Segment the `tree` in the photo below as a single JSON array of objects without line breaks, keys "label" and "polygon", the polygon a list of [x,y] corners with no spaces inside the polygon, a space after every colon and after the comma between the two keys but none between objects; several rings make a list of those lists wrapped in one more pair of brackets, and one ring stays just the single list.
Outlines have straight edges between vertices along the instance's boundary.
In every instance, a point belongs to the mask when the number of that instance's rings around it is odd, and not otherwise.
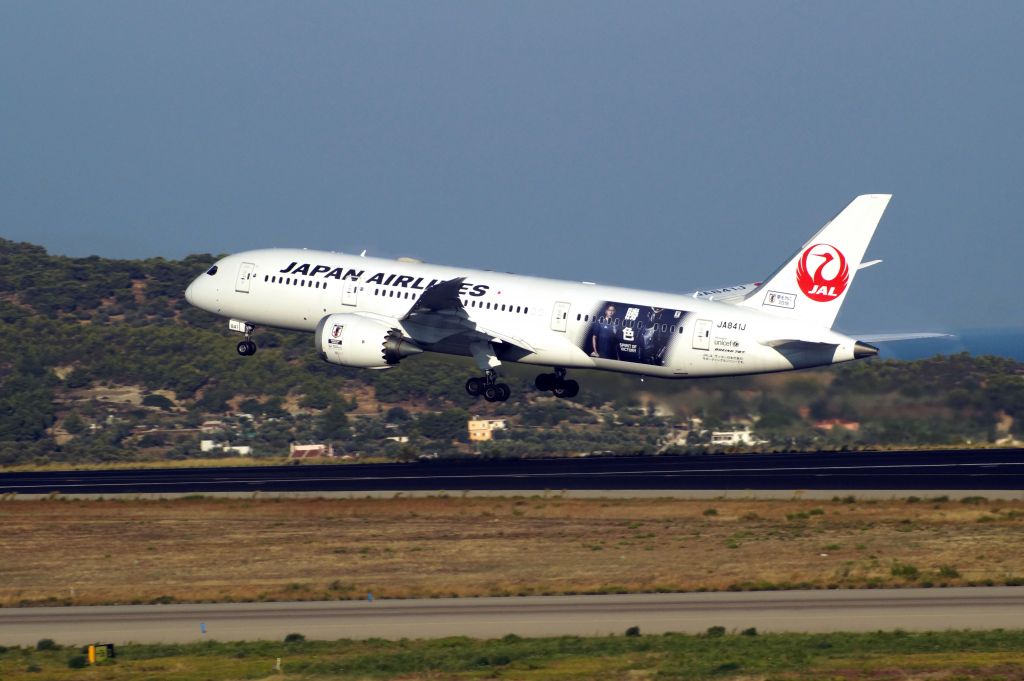
[{"label": "tree", "polygon": [[63,424],[64,430],[73,435],[77,435],[80,434],[86,430],[86,425],[77,412],[72,412],[64,419]]},{"label": "tree", "polygon": [[164,410],[169,410],[173,408],[174,403],[163,395],[155,394],[148,394],[143,397],[142,402],[143,406],[158,408]]},{"label": "tree", "polygon": [[319,436],[326,440],[338,441],[339,440],[348,440],[351,436],[351,431],[349,425],[348,417],[344,408],[341,404],[336,403],[322,413],[318,419],[318,426],[317,431]]},{"label": "tree", "polygon": [[416,424],[417,429],[422,436],[429,439],[448,441],[455,440],[464,441],[468,439],[467,423],[469,416],[465,410],[459,409],[451,409],[436,413],[424,413],[417,419]]}]

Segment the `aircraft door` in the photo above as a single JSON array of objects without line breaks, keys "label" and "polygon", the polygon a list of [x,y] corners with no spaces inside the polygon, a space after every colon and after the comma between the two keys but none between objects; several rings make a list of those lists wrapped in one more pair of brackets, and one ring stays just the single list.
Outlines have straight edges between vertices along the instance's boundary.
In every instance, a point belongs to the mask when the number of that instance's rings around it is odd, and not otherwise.
[{"label": "aircraft door", "polygon": [[563,332],[567,331],[567,321],[571,303],[565,302],[556,302],[553,307],[551,326],[552,330]]},{"label": "aircraft door", "polygon": [[697,320],[694,328],[692,345],[694,349],[703,350],[710,350],[710,336],[713,323],[711,320]]},{"label": "aircraft door", "polygon": [[255,267],[254,263],[248,263],[246,262],[241,264],[236,282],[236,291],[248,293],[250,290],[250,282]]},{"label": "aircraft door", "polygon": [[357,306],[358,302],[358,282],[350,281],[343,282],[342,301],[342,305],[353,306]]}]

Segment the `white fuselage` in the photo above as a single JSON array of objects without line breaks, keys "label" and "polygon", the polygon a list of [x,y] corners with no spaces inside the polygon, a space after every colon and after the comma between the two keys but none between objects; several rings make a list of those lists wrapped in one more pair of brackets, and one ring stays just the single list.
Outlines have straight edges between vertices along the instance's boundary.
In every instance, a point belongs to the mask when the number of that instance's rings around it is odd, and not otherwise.
[{"label": "white fuselage", "polygon": [[841,334],[753,309],[686,295],[631,289],[329,252],[295,249],[264,249],[227,256],[216,263],[216,274],[200,274],[185,292],[190,303],[208,311],[255,325],[313,332],[324,316],[341,313],[356,314],[384,321],[425,350],[460,355],[471,355],[464,337],[449,325],[404,317],[430,283],[465,277],[459,298],[470,323],[494,334],[493,348],[498,359],[551,367],[596,369],[672,378],[753,374],[830,364],[854,359],[856,340]]}]

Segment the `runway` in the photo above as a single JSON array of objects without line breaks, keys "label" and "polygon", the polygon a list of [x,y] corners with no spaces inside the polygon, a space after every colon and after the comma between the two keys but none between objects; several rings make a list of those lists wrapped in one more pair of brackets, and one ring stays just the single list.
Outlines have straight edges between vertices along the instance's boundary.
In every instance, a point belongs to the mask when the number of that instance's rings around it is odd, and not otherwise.
[{"label": "runway", "polygon": [[67,471],[0,474],[0,494],[37,495],[185,494],[283,492],[549,491],[596,490],[610,491],[747,490],[1003,490],[1019,493],[1024,489],[1024,449],[995,450],[674,456],[641,456],[497,460],[444,459],[402,464],[350,464]]},{"label": "runway", "polygon": [[186,642],[206,639],[229,640],[280,639],[294,631],[312,639],[365,638],[434,638],[460,635],[487,639],[512,633],[527,636],[622,634],[629,626],[639,626],[644,633],[684,632],[699,633],[716,624],[735,631],[755,626],[759,632],[826,632],[847,631],[1021,628],[1024,624],[1024,587],[944,588],[940,589],[863,590],[664,594],[499,598],[220,604],[0,609],[0,645],[30,645],[44,637],[75,646],[90,642]]}]

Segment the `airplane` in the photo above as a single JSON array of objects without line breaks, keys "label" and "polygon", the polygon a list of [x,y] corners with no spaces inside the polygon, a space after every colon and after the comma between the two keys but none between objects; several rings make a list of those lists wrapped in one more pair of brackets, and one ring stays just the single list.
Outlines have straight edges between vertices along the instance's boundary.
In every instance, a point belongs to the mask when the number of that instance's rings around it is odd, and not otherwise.
[{"label": "airplane", "polygon": [[[763,281],[681,294],[633,289],[429,264],[411,258],[387,259],[303,249],[256,249],[223,257],[189,284],[184,297],[194,306],[229,319],[229,329],[244,335],[236,350],[245,357],[257,352],[252,332],[259,326],[314,333],[314,347],[325,362],[350,367],[388,370],[410,356],[426,352],[472,357],[481,373],[466,380],[466,393],[493,402],[508,400],[512,390],[499,379],[502,364],[512,362],[551,368],[536,377],[535,388],[565,399],[578,395],[579,383],[566,377],[569,369],[593,369],[673,379],[780,372],[841,363],[878,355],[871,336],[852,338],[831,328],[858,271],[882,261],[862,261],[891,194],[859,195]],[[874,341],[924,337],[937,334],[886,335]]]}]

